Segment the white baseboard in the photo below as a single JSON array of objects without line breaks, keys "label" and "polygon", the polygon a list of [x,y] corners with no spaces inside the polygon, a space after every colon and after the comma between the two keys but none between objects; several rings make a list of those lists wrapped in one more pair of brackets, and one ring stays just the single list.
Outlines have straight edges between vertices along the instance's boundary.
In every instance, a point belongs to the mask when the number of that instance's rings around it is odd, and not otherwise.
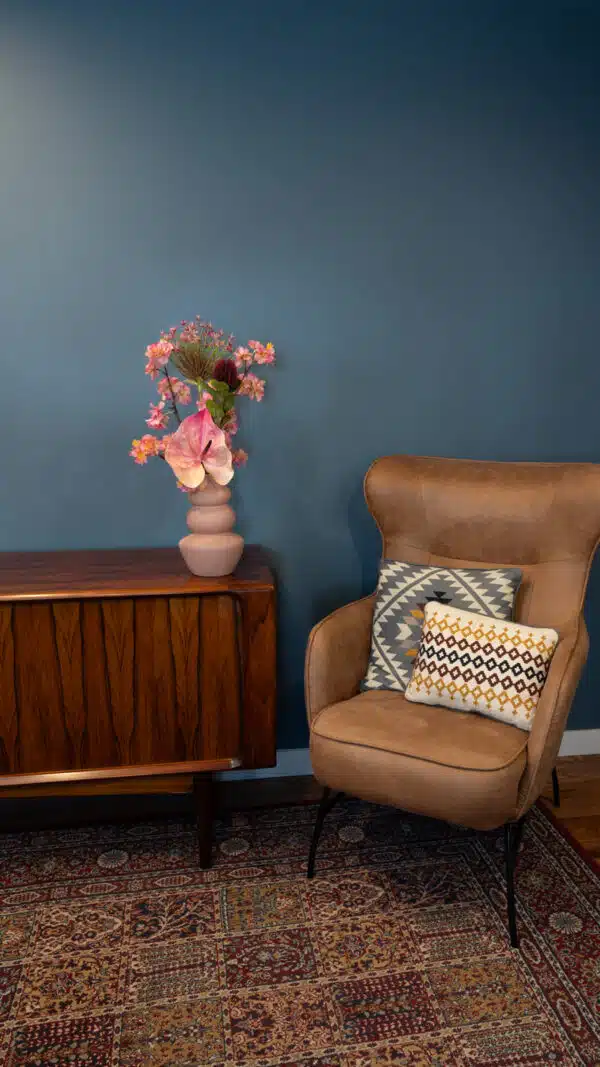
[{"label": "white baseboard", "polygon": [[[275,767],[253,770],[224,772],[218,777],[228,780],[250,779],[310,775],[312,771],[308,747],[299,749],[280,749],[277,753],[277,763]],[[560,756],[600,754],[600,728],[595,729],[567,730],[564,735],[560,750]]]},{"label": "white baseboard", "polygon": [[225,780],[235,780],[310,775],[312,770],[308,748],[300,748],[296,749],[278,749],[277,754],[277,763],[275,767],[252,770],[227,771],[220,773],[218,777]]},{"label": "white baseboard", "polygon": [[600,754],[600,728],[594,729],[567,730],[563,737],[560,750],[560,756],[584,755]]}]

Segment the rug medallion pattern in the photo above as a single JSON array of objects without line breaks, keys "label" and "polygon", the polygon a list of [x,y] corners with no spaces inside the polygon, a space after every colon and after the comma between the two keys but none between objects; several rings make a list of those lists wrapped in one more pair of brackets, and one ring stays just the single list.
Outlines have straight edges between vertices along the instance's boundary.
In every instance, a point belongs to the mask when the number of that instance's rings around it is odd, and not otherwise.
[{"label": "rug medallion pattern", "polygon": [[174,821],[0,836],[0,1067],[452,1067],[487,1067],[600,1065],[600,878],[539,810],[533,812],[525,831],[518,872],[521,951],[510,950],[505,923],[505,892],[500,834],[481,834],[349,800],[328,816],[319,851],[315,881],[306,881],[305,866],[315,808],[305,807],[234,813],[229,823],[216,825],[215,867],[205,873],[198,868],[193,824]]}]

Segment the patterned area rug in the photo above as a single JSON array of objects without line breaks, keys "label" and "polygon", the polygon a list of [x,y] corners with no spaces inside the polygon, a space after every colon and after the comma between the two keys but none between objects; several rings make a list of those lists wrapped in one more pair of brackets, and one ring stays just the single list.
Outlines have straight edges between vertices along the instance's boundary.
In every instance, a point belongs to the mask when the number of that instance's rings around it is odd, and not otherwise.
[{"label": "patterned area rug", "polygon": [[235,814],[229,826],[218,825],[216,864],[209,873],[198,870],[193,825],[171,822],[10,835],[0,838],[0,1064],[4,1067],[199,1067],[222,1064],[321,1067],[485,1067],[600,1064],[600,878],[540,811],[533,811],[525,832],[518,873],[521,951],[510,950],[506,930],[501,841],[497,833],[481,835],[349,800],[328,816],[312,884],[303,876],[315,808],[301,807]]}]

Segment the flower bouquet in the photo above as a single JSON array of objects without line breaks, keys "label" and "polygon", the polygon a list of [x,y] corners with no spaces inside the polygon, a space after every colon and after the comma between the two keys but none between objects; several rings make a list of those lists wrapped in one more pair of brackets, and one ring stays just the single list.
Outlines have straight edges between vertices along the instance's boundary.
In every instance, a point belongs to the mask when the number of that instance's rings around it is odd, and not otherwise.
[{"label": "flower bouquet", "polygon": [[[248,456],[242,448],[234,448],[233,440],[240,426],[235,404],[241,396],[261,402],[266,383],[251,370],[252,365],[274,364],[276,358],[273,345],[252,341],[236,348],[234,338],[197,317],[161,333],[160,340],[147,346],[145,372],[157,385],[158,401],[151,404],[147,424],[151,430],[164,431],[161,435],[147,433],[132,442],[130,454],[140,466],[156,455],[167,462],[176,476],[180,488],[188,492],[191,506],[186,520],[191,533],[178,542],[183,556],[192,573],[207,576],[227,575],[235,568],[243,550],[243,539],[232,531],[236,516],[228,503],[231,493],[226,487],[233,477],[235,467],[246,463]],[[180,409],[193,404],[197,410],[183,417]]]}]

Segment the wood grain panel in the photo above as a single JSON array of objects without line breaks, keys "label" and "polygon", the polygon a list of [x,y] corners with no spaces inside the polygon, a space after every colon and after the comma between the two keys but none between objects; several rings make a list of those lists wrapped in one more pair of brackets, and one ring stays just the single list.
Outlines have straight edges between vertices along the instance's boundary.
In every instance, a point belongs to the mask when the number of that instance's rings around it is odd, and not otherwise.
[{"label": "wood grain panel", "polygon": [[81,602],[82,664],[86,712],[86,728],[83,745],[82,766],[89,768],[96,766],[111,766],[119,763],[121,759],[119,748],[119,733],[115,728],[106,657],[104,620],[101,600]]},{"label": "wood grain panel", "polygon": [[241,615],[243,713],[242,732],[242,757],[244,767],[263,767],[276,765],[276,639],[275,592],[271,591],[240,597]]},{"label": "wood grain panel", "polygon": [[167,597],[139,598],[134,602],[135,624],[135,722],[132,743],[132,762],[149,763],[168,760],[178,761],[186,758],[185,746],[176,726],[173,710],[175,706],[175,680],[173,659],[170,642],[169,607]]},{"label": "wood grain panel", "polygon": [[72,755],[71,764],[74,769],[85,766],[84,746],[86,725],[86,709],[83,686],[83,665],[80,604],[76,601],[54,603],[52,607],[56,650],[61,683],[61,692],[65,729],[71,748]]},{"label": "wood grain panel", "polygon": [[199,600],[195,597],[175,597],[169,599],[169,617],[171,646],[175,675],[175,705],[173,710],[176,720],[176,729],[179,736],[178,741],[187,752],[189,758],[196,759],[202,757],[202,747],[200,737],[200,702],[198,668],[200,655],[199,614]]},{"label": "wood grain panel", "polygon": [[111,717],[118,757],[118,762],[126,765],[135,761],[132,757],[132,737],[134,729],[134,710],[135,706],[134,691],[134,604],[132,599],[123,599],[102,601],[101,612]]},{"label": "wood grain panel", "polygon": [[219,754],[237,755],[239,751],[240,681],[237,633],[237,608],[235,599],[230,596],[205,596],[200,599],[200,657],[198,663],[199,671],[201,748],[205,758],[215,757]]},{"label": "wood grain panel", "polygon": [[15,657],[13,633],[13,610],[11,605],[0,605],[0,771],[6,772],[18,762],[18,724],[15,682]]},{"label": "wood grain panel", "polygon": [[13,617],[13,633],[15,646],[16,684],[18,715],[18,760],[14,770],[41,771],[54,771],[73,765],[74,754],[65,723],[62,687],[55,636],[54,620],[51,603],[20,603],[15,605]]}]

